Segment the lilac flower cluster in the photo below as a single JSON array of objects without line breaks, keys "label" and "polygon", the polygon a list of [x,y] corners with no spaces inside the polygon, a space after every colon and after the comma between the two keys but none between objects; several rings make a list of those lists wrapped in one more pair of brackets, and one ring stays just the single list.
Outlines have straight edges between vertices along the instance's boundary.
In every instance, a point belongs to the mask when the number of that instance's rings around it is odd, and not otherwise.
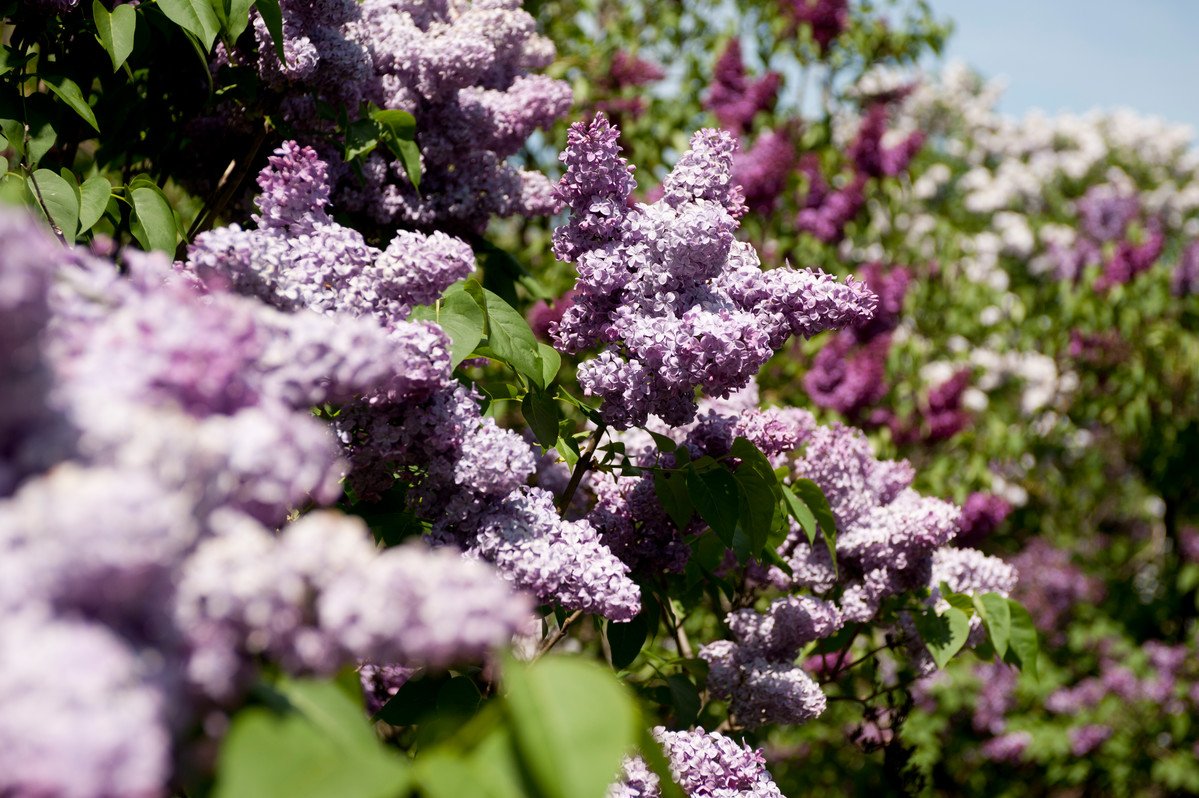
[{"label": "lilac flower cluster", "polygon": [[861,121],[858,132],[847,153],[858,174],[874,178],[893,177],[903,173],[924,144],[924,135],[919,131],[912,132],[901,142],[891,147],[884,146],[883,139],[887,129],[888,104],[879,102],[871,105]]},{"label": "lilac flower cluster", "polygon": [[262,19],[255,19],[258,51],[253,57],[263,78],[284,95],[284,116],[297,128],[321,130],[317,100],[335,104],[356,115],[363,100],[382,108],[409,111],[419,121],[416,137],[421,159],[420,191],[410,182],[403,164],[378,148],[365,158],[362,181],[346,165],[338,164],[336,197],[339,207],[364,214],[380,224],[428,225],[479,233],[493,214],[543,214],[552,210],[547,179],[539,173],[519,170],[506,163],[536,128],[546,129],[570,109],[571,91],[565,82],[531,73],[552,63],[554,45],[536,33],[534,20],[516,0],[412,4],[388,0],[311,2],[285,0],[282,4],[286,61],[280,65]]},{"label": "lilac flower cluster", "polygon": [[1105,590],[1101,581],[1088,575],[1072,561],[1070,553],[1039,539],[1034,539],[1027,544],[1023,550],[1011,560],[1022,576],[1015,596],[1029,612],[1039,630],[1053,638],[1063,639],[1068,619],[1078,604],[1095,604],[1103,599]]},{"label": "lilac flower cluster", "polygon": [[[664,748],[669,760],[673,777],[689,798],[715,798],[719,796],[743,796],[747,798],[783,798],[766,769],[762,754],[717,732],[707,733],[701,728],[689,731],[669,731],[662,727],[655,727],[652,735]],[[625,760],[623,777],[608,790],[608,798],[661,798],[660,781],[638,756]]]},{"label": "lilac flower cluster", "polygon": [[[1101,266],[1093,285],[1096,291],[1105,292],[1117,285],[1125,284],[1152,267],[1165,249],[1165,234],[1162,221],[1150,215],[1146,219],[1140,198],[1115,185],[1102,183],[1093,187],[1075,202],[1075,210],[1079,218],[1079,234],[1070,245],[1052,241],[1047,252],[1060,278],[1077,283],[1081,281],[1087,267]],[[1141,221],[1139,235],[1133,235]]]},{"label": "lilac flower cluster", "polygon": [[885,378],[886,362],[891,346],[891,332],[898,326],[903,304],[911,278],[911,272],[905,267],[885,268],[881,263],[873,262],[863,267],[862,276],[866,284],[879,298],[879,306],[872,318],[840,332],[818,353],[804,379],[804,386],[813,402],[819,406],[832,409],[860,423],[867,421],[866,411],[885,396],[888,388]]},{"label": "lilac flower cluster", "polygon": [[782,78],[778,72],[769,72],[751,81],[747,76],[739,39],[732,38],[714,65],[712,82],[704,99],[704,107],[715,115],[720,126],[735,133],[748,131],[756,114],[771,108],[776,101]]},{"label": "lilac flower cluster", "polygon": [[752,727],[770,723],[800,724],[820,715],[827,705],[827,700],[815,681],[794,661],[806,643],[833,635],[842,625],[841,614],[834,604],[817,598],[792,596],[775,600],[764,615],[749,609],[732,612],[726,620],[734,639],[717,641],[702,648],[699,655],[709,664],[708,686],[713,698],[731,699],[730,712],[741,724]]},{"label": "lilac flower cluster", "polygon": [[958,544],[975,545],[991,535],[1013,510],[1011,504],[1003,498],[993,493],[975,492],[969,495],[962,506],[962,514],[959,522],[956,540]]},{"label": "lilac flower cluster", "polygon": [[579,367],[578,378],[586,394],[604,398],[601,411],[610,425],[619,429],[642,424],[651,413],[676,426],[690,421],[695,412],[695,388],[718,397],[740,389],[791,334],[808,335],[871,317],[876,298],[859,283],[841,284],[827,274],[783,268],[762,273],[755,251],[732,237],[745,206],[730,173],[735,142],[729,134],[706,129],[692,137],[692,146],[663,182],[663,198],[652,205],[628,206],[634,184],[631,167],[619,155],[618,132],[600,115],[588,125],[573,125],[562,160],[568,165],[556,194],[572,210],[569,222],[554,231],[554,249],[559,258],[576,264],[579,275],[574,303],[551,333],[558,348],[574,354],[599,345],[604,349]]},{"label": "lilac flower cluster", "polygon": [[796,147],[788,130],[770,130],[760,134],[749,151],[735,155],[733,161],[733,181],[742,187],[747,207],[754,213],[767,214],[773,210],[779,197],[785,189],[788,175],[792,172],[797,162]]},{"label": "lilac flower cluster", "polygon": [[[354,350],[384,378],[376,385],[360,380],[350,390],[307,400],[307,404],[335,401],[340,407],[333,424],[353,468],[348,481],[358,498],[375,499],[399,480],[413,487],[408,496],[413,509],[436,525],[438,541],[456,545],[499,566],[505,576],[546,602],[602,613],[613,619],[630,619],[639,609],[639,594],[624,565],[600,541],[588,522],[563,522],[553,509],[551,496],[540,488],[523,488],[535,468],[531,446],[518,435],[481,416],[477,395],[453,380],[444,336],[435,325],[404,321],[412,306],[434,301],[450,283],[468,275],[474,264],[469,246],[444,234],[400,233],[383,253],[366,246],[355,232],[329,221],[324,206],[328,196],[325,166],[311,149],[285,144],[260,177],[259,228],[250,232],[228,227],[199,237],[189,254],[188,271],[211,284],[224,282],[285,309],[301,308],[294,316],[310,317],[312,309],[338,317],[338,330],[375,330],[383,348],[359,346]],[[322,239],[314,230],[340,240],[353,240],[358,263],[313,245]],[[278,256],[264,263],[264,251]]]},{"label": "lilac flower cluster", "polygon": [[[60,247],[31,219],[0,214],[0,283],[26,312],[5,316],[6,332],[23,347],[4,351],[0,371],[46,368],[51,396],[73,434],[65,444],[55,434],[29,442],[63,461],[46,471],[24,473],[0,508],[0,691],[6,708],[0,729],[0,794],[160,796],[171,778],[175,736],[242,695],[264,657],[293,672],[327,674],[364,658],[433,667],[478,659],[524,625],[532,606],[488,566],[422,547],[377,552],[364,523],[332,513],[315,512],[273,532],[301,503],[329,504],[340,495],[338,448],[330,431],[310,414],[309,405],[367,392],[406,398],[404,351],[388,345],[388,331],[369,318],[330,318],[305,310],[287,315],[256,300],[224,293],[150,255],[128,259],[122,276],[114,265]],[[46,679],[69,661],[88,663],[80,679]]]},{"label": "lilac flower cluster", "polygon": [[791,15],[796,23],[810,26],[812,38],[817,44],[821,53],[826,53],[833,41],[847,29],[849,22],[848,0],[783,0],[782,4],[787,12]]},{"label": "lilac flower cluster", "polygon": [[596,77],[593,89],[601,97],[593,105],[594,110],[606,114],[617,123],[624,118],[635,119],[643,115],[648,106],[643,91],[632,91],[662,79],[666,74],[659,65],[630,52],[619,50],[613,54],[607,72]]}]

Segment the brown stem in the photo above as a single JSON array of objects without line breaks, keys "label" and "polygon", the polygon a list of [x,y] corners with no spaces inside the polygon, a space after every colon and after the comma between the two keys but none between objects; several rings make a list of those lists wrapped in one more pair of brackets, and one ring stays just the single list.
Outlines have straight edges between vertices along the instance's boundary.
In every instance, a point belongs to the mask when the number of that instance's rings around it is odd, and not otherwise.
[{"label": "brown stem", "polygon": [[565,512],[580,484],[582,479],[590,465],[592,458],[601,438],[606,430],[606,424],[601,423],[594,431],[585,450],[576,463],[569,482],[562,494],[556,502],[560,513]]},{"label": "brown stem", "polygon": [[582,610],[577,610],[566,618],[563,621],[559,628],[549,635],[543,640],[534,656],[531,658],[530,662],[535,662],[547,653],[559,642],[566,636],[567,631],[571,625],[579,619],[583,614]]}]

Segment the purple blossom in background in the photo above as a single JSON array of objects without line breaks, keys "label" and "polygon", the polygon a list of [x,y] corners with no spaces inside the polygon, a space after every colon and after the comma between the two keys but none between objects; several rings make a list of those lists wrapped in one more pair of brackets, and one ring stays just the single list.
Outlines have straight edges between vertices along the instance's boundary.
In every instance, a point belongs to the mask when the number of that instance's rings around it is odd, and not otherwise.
[{"label": "purple blossom in background", "polygon": [[[653,738],[661,743],[668,758],[674,779],[689,798],[715,798],[719,796],[743,796],[747,798],[783,798],[765,766],[765,760],[760,752],[717,732],[707,733],[701,728],[689,731],[669,731],[659,726],[652,730]],[[610,787],[607,798],[660,798],[659,780],[638,756],[626,760],[621,779]]]},{"label": "purple blossom in background", "polygon": [[733,161],[733,181],[742,187],[747,207],[753,212],[766,214],[772,211],[778,198],[784,190],[788,176],[793,170],[797,162],[796,148],[787,130],[772,131],[762,133],[749,150],[735,155]]},{"label": "purple blossom in background", "polygon": [[800,160],[800,171],[808,178],[808,188],[795,221],[797,228],[809,233],[825,244],[836,243],[842,239],[846,225],[857,216],[865,205],[865,188],[867,177],[857,173],[841,188],[831,189],[824,178],[817,157],[805,157]]},{"label": "purple blossom in background", "polygon": [[1113,729],[1107,725],[1090,724],[1079,727],[1070,730],[1071,753],[1076,757],[1082,757],[1091,754],[1103,744],[1113,733]]},{"label": "purple blossom in background", "polygon": [[1023,761],[1025,752],[1032,741],[1032,735],[1025,731],[1016,731],[1003,734],[986,741],[980,748],[980,752],[984,758],[994,762],[1013,764],[1018,764]]},{"label": "purple blossom in background", "polygon": [[1138,244],[1123,240],[1117,244],[1115,251],[1103,264],[1103,270],[1095,282],[1095,290],[1103,292],[1117,285],[1126,284],[1140,274],[1151,269],[1163,251],[1165,244],[1165,236],[1160,226],[1154,222],[1149,227],[1144,241]]},{"label": "purple blossom in background", "polygon": [[904,266],[888,267],[878,261],[867,264],[860,269],[860,277],[879,298],[879,304],[875,314],[872,318],[851,328],[854,335],[860,343],[866,343],[878,336],[895,330],[899,323],[903,310],[903,304],[912,280],[912,271]]},{"label": "purple blossom in background", "polygon": [[1018,670],[1011,666],[999,662],[981,663],[975,667],[975,674],[978,678],[980,686],[975,701],[972,724],[977,732],[992,735],[1000,735],[1007,729],[1006,715],[1014,707],[1016,698],[1015,691],[1019,676]]},{"label": "purple blossom in background", "polygon": [[956,372],[947,380],[931,389],[923,408],[927,439],[933,442],[947,440],[966,428],[970,422],[970,415],[962,408],[962,398],[965,391],[970,386],[971,374],[967,368]]},{"label": "purple blossom in background", "polygon": [[958,526],[957,543],[967,545],[976,545],[992,534],[999,525],[1005,520],[1012,510],[1010,503],[995,494],[984,492],[974,492],[969,495],[962,506],[962,513]]},{"label": "purple blossom in background", "polygon": [[797,23],[810,26],[812,36],[822,53],[827,52],[831,43],[845,31],[849,23],[848,0],[782,0],[781,4]]},{"label": "purple blossom in background", "polygon": [[609,70],[609,77],[615,82],[618,87],[635,87],[649,84],[665,77],[665,73],[659,65],[622,50],[613,55]]},{"label": "purple blossom in background", "polygon": [[1097,185],[1090,188],[1084,196],[1077,200],[1075,207],[1081,222],[1082,232],[1098,244],[1122,240],[1130,224],[1140,212],[1140,203],[1137,197],[1123,194],[1119,189],[1111,185]]},{"label": "purple blossom in background", "polygon": [[1034,539],[1027,544],[1011,561],[1022,577],[1015,591],[1015,598],[1028,609],[1038,629],[1054,638],[1062,638],[1067,620],[1076,605],[1081,603],[1092,604],[1102,600],[1105,592],[1102,582],[1088,575],[1073,563],[1069,552],[1059,549],[1040,539]]},{"label": "purple blossom in background", "polygon": [[779,73],[769,72],[753,81],[747,77],[739,39],[732,38],[714,65],[712,82],[704,99],[704,107],[713,113],[720,126],[737,134],[749,130],[754,117],[758,112],[770,109],[775,103],[782,78]]},{"label": "purple blossom in background", "polygon": [[925,136],[919,131],[912,133],[900,143],[892,147],[885,147],[883,143],[888,117],[887,104],[874,102],[863,117],[856,136],[850,145],[847,154],[859,175],[876,178],[897,176],[906,170],[911,161],[923,146]]},{"label": "purple blossom in background", "polygon": [[856,345],[853,331],[843,330],[831,339],[816,355],[809,370],[805,373],[803,383],[809,397],[817,406],[835,410],[849,418],[856,418],[865,410],[883,399],[887,393],[886,364],[891,346],[891,336],[886,334],[880,335],[861,345]]},{"label": "purple blossom in background", "polygon": [[1191,242],[1185,247],[1171,276],[1171,290],[1175,296],[1181,297],[1199,293],[1199,240]]},{"label": "purple blossom in background", "polygon": [[652,413],[674,426],[689,423],[695,412],[694,389],[719,397],[741,388],[790,334],[808,335],[871,317],[876,298],[857,282],[839,283],[826,274],[786,268],[763,272],[752,248],[732,237],[744,205],[730,174],[735,143],[729,134],[711,130],[700,131],[664,182],[662,199],[652,205],[627,206],[634,183],[629,165],[619,156],[618,131],[599,115],[590,125],[575,124],[562,159],[568,165],[557,195],[572,210],[569,222],[554,231],[555,252],[560,258],[577,263],[576,301],[552,332],[557,347],[573,354],[595,346],[604,347],[597,357],[582,362],[577,377],[586,394],[603,397],[602,414],[617,430],[640,424]]},{"label": "purple blossom in background", "polygon": [[550,341],[550,329],[561,321],[563,315],[574,303],[575,290],[570,289],[561,296],[549,303],[544,300],[539,300],[531,306],[527,314],[527,319],[531,329],[538,338],[546,341]]}]

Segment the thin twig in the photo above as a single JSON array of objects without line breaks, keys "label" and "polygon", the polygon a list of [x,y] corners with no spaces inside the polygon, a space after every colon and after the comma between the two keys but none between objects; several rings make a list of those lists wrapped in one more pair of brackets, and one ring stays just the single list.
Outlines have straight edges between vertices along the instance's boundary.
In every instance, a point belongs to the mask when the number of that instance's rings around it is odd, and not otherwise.
[{"label": "thin twig", "polygon": [[[197,235],[207,230],[224,211],[237,193],[257,158],[259,153],[271,130],[270,126],[264,120],[252,145],[231,176],[230,169],[226,169],[215,190],[216,200],[210,204],[206,204],[197,215],[188,231],[187,238],[189,242]],[[179,246],[184,246],[186,241]]]},{"label": "thin twig", "polygon": [[559,512],[565,512],[580,484],[582,479],[590,465],[594,453],[606,429],[606,424],[601,423],[593,432],[586,449],[575,464],[569,483],[557,501]]},{"label": "thin twig", "polygon": [[564,638],[569,627],[583,615],[583,610],[577,610],[566,618],[563,621],[559,628],[545,638],[539,646],[537,651],[529,662],[535,662],[547,653],[559,642]]},{"label": "thin twig", "polygon": [[688,640],[680,622],[675,616],[669,602],[669,597],[666,601],[661,603],[668,626],[674,639],[680,655],[689,659],[693,657],[693,653]]}]

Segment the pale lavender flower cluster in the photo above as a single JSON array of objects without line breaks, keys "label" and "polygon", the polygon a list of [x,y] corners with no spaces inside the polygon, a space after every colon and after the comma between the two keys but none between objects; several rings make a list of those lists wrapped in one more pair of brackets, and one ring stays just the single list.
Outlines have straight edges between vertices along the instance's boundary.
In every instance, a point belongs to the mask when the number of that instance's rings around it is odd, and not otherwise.
[{"label": "pale lavender flower cluster", "polygon": [[770,723],[800,724],[820,715],[827,705],[827,700],[815,681],[794,662],[801,648],[808,643],[835,634],[842,626],[841,614],[833,603],[810,597],[792,596],[775,600],[764,615],[748,608],[731,613],[726,620],[734,639],[717,641],[702,648],[699,655],[709,664],[708,686],[714,698],[731,699],[730,712],[741,724],[752,727]]},{"label": "pale lavender flower cluster", "polygon": [[733,239],[738,218],[745,211],[740,192],[732,182],[733,138],[727,133],[707,129],[693,135],[690,148],[664,180],[662,199],[651,205],[628,205],[634,183],[631,167],[619,156],[618,133],[601,114],[590,123],[572,126],[562,159],[568,167],[556,194],[571,210],[570,221],[554,231],[554,249],[559,258],[575,263],[579,274],[574,303],[551,333],[557,346],[570,354],[601,346],[600,354],[581,363],[577,377],[586,394],[603,398],[602,415],[617,430],[642,424],[651,413],[677,427],[694,417],[696,387],[715,397],[740,389],[791,334],[808,336],[871,317],[876,298],[858,282],[839,283],[828,274],[784,268],[763,272],[753,247]]},{"label": "pale lavender flower cluster", "polygon": [[304,307],[324,313],[371,315],[396,332],[397,338],[420,333],[403,322],[415,305],[433,303],[449,285],[474,272],[474,254],[467,243],[442,233],[399,232],[384,252],[370,246],[357,231],[335,223],[326,212],[330,192],[326,165],[312,149],[288,140],[275,153],[257,179],[262,192],[258,199],[257,230],[242,230],[236,225],[201,234],[189,249],[187,269],[209,284],[226,283],[239,293],[248,294],[286,311]]},{"label": "pale lavender flower cluster", "polygon": [[[408,397],[393,377],[407,368],[382,327],[371,319],[332,319],[305,310],[288,315],[254,300],[204,288],[154,257],[130,258],[123,276],[114,265],[63,249],[22,214],[18,223],[0,220],[0,286],[26,278],[22,307],[50,309],[7,317],[30,348],[24,355],[53,369],[51,391],[77,435],[48,472],[27,474],[0,506],[0,691],[6,708],[0,728],[0,794],[160,796],[171,778],[173,739],[210,711],[242,696],[263,657],[293,672],[328,674],[365,658],[438,668],[481,657],[524,625],[532,606],[489,567],[447,551],[401,548],[378,554],[364,523],[332,513],[314,513],[272,533],[302,503],[328,504],[340,496],[338,448],[330,430],[310,414],[308,404],[365,392]],[[87,663],[78,679],[54,679],[64,662]],[[39,254],[44,277],[29,283],[27,253]]]},{"label": "pale lavender flower cluster", "polygon": [[1016,591],[1016,597],[1029,612],[1039,630],[1052,638],[1063,640],[1068,619],[1078,604],[1096,604],[1104,598],[1105,590],[1102,580],[1090,576],[1074,563],[1069,552],[1055,547],[1042,539],[1034,539],[1011,560],[1022,576]]},{"label": "pale lavender flower cluster", "polygon": [[778,130],[769,130],[759,135],[751,148],[734,156],[733,165],[733,179],[743,190],[746,204],[750,211],[768,215],[774,208],[778,198],[785,189],[788,176],[797,164],[796,146],[786,128]]},{"label": "pale lavender flower cluster", "polygon": [[[673,777],[689,798],[710,798],[740,796],[747,798],[782,798],[782,794],[766,769],[764,759],[760,751],[751,748],[717,732],[707,733],[701,728],[689,731],[669,731],[662,727],[657,727],[652,731],[654,739],[661,743],[668,757]],[[638,756],[625,761],[623,777],[609,789],[608,798],[661,798],[659,778],[652,773]]]},{"label": "pale lavender flower cluster", "polygon": [[[378,148],[366,158],[361,181],[351,169],[340,167],[336,198],[340,207],[362,213],[381,224],[431,225],[478,233],[493,214],[541,215],[553,210],[548,180],[539,173],[519,170],[506,162],[535,129],[547,129],[570,108],[572,97],[568,83],[531,72],[548,66],[555,56],[553,44],[536,33],[534,19],[514,1],[415,4],[385,0],[335,2],[337,14],[292,1],[283,3],[286,40],[296,52],[282,71],[291,94],[285,110],[294,121],[318,122],[312,94],[343,104],[354,115],[363,99],[381,108],[409,111],[417,120],[416,142],[420,148],[421,176],[419,191],[409,180],[403,163]],[[267,78],[279,71],[269,38],[259,37],[259,64]]]},{"label": "pale lavender flower cluster", "polygon": [[[333,402],[341,405],[333,423],[353,468],[348,482],[358,498],[375,499],[398,481],[411,485],[409,504],[437,527],[437,538],[496,564],[507,577],[543,600],[620,619],[629,619],[639,610],[639,594],[626,566],[610,552],[587,521],[564,522],[553,509],[552,497],[543,489],[523,487],[535,468],[529,442],[481,415],[477,395],[453,380],[444,337],[435,325],[403,321],[413,305],[435,301],[450,283],[466,276],[474,268],[470,247],[444,234],[400,233],[384,253],[358,246],[363,266],[348,268],[345,260],[310,248],[312,229],[336,230],[339,238],[361,236],[327,220],[325,166],[310,149],[286,144],[261,174],[260,220],[270,226],[247,232],[228,228],[201,236],[192,249],[187,269],[210,283],[224,281],[282,307],[297,306],[336,315],[338,328],[374,330],[384,339],[383,351],[363,345],[355,350],[389,379],[378,386],[358,382],[353,390],[310,400],[306,403]],[[256,242],[264,238],[277,242],[282,255],[277,264],[322,263],[322,268],[290,271],[256,263]],[[218,248],[210,242],[238,241],[237,246]],[[302,310],[287,318],[313,314]]]}]

